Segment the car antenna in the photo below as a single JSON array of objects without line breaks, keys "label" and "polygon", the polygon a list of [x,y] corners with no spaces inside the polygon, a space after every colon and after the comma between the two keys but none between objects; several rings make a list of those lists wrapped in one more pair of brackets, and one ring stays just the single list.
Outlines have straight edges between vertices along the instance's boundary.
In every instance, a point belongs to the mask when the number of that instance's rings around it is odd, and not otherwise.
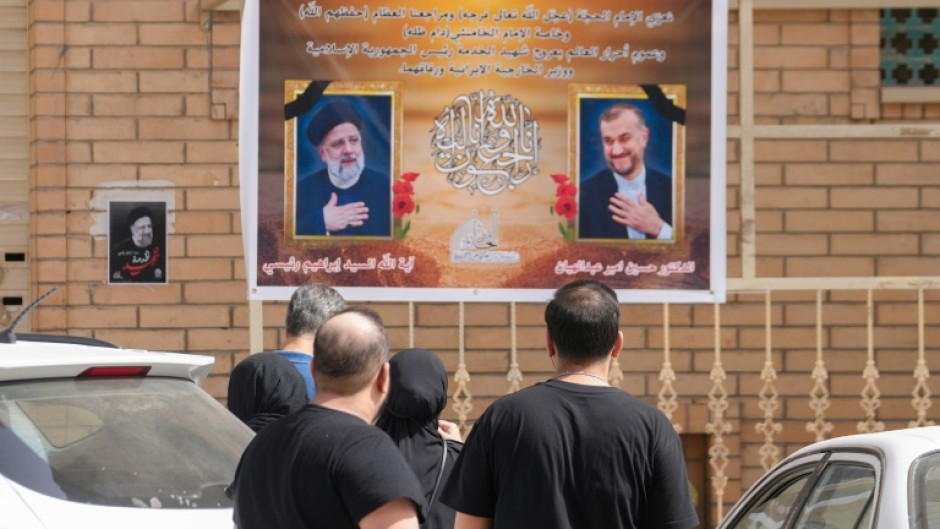
[{"label": "car antenna", "polygon": [[35,307],[57,291],[58,287],[56,286],[51,289],[32,302],[20,311],[19,313],[13,320],[8,328],[0,332],[0,343],[11,344],[16,343],[16,337],[14,332],[15,328],[25,315],[31,311]]}]

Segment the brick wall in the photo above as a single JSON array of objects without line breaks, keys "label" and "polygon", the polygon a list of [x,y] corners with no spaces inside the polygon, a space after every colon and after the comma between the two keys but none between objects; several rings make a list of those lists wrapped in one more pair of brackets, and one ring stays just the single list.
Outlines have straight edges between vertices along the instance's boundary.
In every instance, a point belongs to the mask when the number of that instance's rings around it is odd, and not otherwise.
[{"label": "brick wall", "polygon": [[[93,336],[132,346],[215,355],[217,362],[206,389],[224,399],[230,366],[248,354],[248,321],[238,207],[237,140],[237,78],[239,27],[237,14],[216,14],[210,29],[201,27],[197,0],[34,0],[30,5],[32,272],[35,293],[62,284],[65,292],[49,300],[34,320],[33,329]],[[900,139],[761,139],[756,142],[757,272],[760,277],[936,275],[940,264],[940,140],[920,136]],[[733,431],[724,439],[733,454],[725,471],[731,478],[725,501],[731,502],[762,473],[758,451],[763,440],[754,427],[764,417],[758,403],[766,341],[763,294],[738,294],[721,308],[720,357],[715,353],[714,306],[670,305],[670,328],[665,331],[661,305],[624,306],[624,388],[656,403],[667,331],[681,409],[673,417],[688,432],[704,433],[709,416],[705,404],[715,383],[708,376],[719,357],[725,371]],[[756,123],[761,124],[824,124],[917,123],[940,116],[940,105],[882,105],[878,99],[878,20],[876,11],[756,11],[754,64]],[[103,198],[140,192],[170,196],[173,232],[169,236],[171,283],[165,286],[108,286],[105,281],[107,242],[98,229]],[[815,292],[774,292],[771,307],[771,357],[780,377],[774,382],[782,400],[776,418],[785,426],[775,439],[785,453],[814,440],[804,426],[813,416],[808,404],[817,344]],[[821,343],[829,373],[833,435],[853,433],[863,413],[859,405],[867,348],[866,292],[832,290],[824,295]],[[915,417],[910,402],[918,350],[916,292],[880,290],[874,294],[874,355],[881,373],[879,418],[893,429]],[[510,307],[506,304],[466,305],[466,358],[473,409],[471,419],[509,388]],[[453,373],[458,363],[458,305],[419,303],[415,307],[414,344],[437,351]],[[552,368],[545,355],[541,305],[517,306],[518,355],[525,386],[547,377]],[[728,195],[729,277],[740,277],[739,143],[729,140]],[[408,306],[377,302],[396,349],[409,346]],[[940,294],[926,291],[926,352],[928,363],[938,360]],[[729,123],[738,123],[737,23],[731,13]],[[264,345],[271,349],[281,341],[284,303],[264,304]]]},{"label": "brick wall", "polygon": [[[932,275],[940,261],[934,247],[938,224],[930,209],[935,208],[938,189],[934,177],[940,141],[915,137],[908,139],[756,140],[757,267],[759,276],[805,276]],[[754,30],[755,123],[760,124],[807,124],[908,123],[940,116],[940,105],[879,104],[878,11],[756,11]],[[740,180],[736,141],[729,147],[729,277],[741,273],[735,245],[739,221],[737,186]],[[737,122],[738,88],[736,22],[732,13],[730,92],[731,123]]]},{"label": "brick wall", "polygon": [[[38,314],[35,329],[91,335],[125,345],[215,354],[218,360],[215,374],[224,375],[230,370],[232,351],[246,349],[247,328],[235,322],[237,307],[244,306],[245,289],[239,214],[237,170],[237,76],[240,30],[237,13],[214,13],[212,28],[201,27],[198,1],[69,0],[32,2],[30,9],[31,110],[33,137],[33,190],[32,235],[36,293],[55,285],[66,285],[65,292],[50,299]],[[106,200],[156,195],[170,204],[169,267],[171,282],[165,286],[107,286]]]},{"label": "brick wall", "polygon": [[26,38],[26,25],[27,11],[26,0],[1,0],[0,5],[0,299],[0,327],[6,327],[12,321],[12,314],[22,307],[28,293],[28,267],[25,259],[28,237],[28,204],[29,200],[27,159],[28,155],[27,81]]}]

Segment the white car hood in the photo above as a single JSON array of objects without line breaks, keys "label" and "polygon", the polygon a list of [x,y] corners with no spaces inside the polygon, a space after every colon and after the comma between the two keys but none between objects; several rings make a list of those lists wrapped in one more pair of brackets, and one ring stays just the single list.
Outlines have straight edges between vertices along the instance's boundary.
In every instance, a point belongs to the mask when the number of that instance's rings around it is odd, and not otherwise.
[{"label": "white car hood", "polygon": [[232,515],[232,509],[203,509],[137,508],[102,506],[72,502],[49,497],[8,481],[0,475],[0,500],[4,513],[0,518],[0,529],[165,529],[232,529],[234,525]]}]

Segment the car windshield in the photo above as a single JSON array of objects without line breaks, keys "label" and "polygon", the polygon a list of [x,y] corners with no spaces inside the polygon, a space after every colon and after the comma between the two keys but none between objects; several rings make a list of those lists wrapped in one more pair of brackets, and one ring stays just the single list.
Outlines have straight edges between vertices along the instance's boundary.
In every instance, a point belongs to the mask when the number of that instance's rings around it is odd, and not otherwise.
[{"label": "car windshield", "polygon": [[252,436],[251,432],[207,394],[190,381],[166,378],[90,378],[2,383],[0,390],[0,474],[23,486],[52,497],[89,504],[150,508],[219,508],[232,506],[223,489],[232,480],[240,455]]},{"label": "car windshield", "polygon": [[940,452],[934,452],[920,457],[913,465],[910,473],[909,496],[912,529],[940,529]]}]

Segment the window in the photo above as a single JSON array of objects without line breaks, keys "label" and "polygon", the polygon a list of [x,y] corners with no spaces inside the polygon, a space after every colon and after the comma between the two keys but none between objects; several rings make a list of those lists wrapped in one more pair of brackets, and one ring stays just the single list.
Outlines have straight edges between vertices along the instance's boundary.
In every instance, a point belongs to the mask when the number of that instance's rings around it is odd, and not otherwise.
[{"label": "window", "polygon": [[737,522],[732,528],[736,529],[775,529],[783,527],[788,514],[798,498],[800,493],[812,475],[813,467],[805,467],[792,473],[781,479],[775,484],[769,486],[770,490],[759,498]]},{"label": "window", "polygon": [[872,511],[871,506],[876,484],[875,472],[873,468],[857,464],[836,463],[828,465],[812,490],[794,528],[799,529],[866,529],[870,527]]},{"label": "window", "polygon": [[927,102],[940,100],[940,17],[937,9],[881,9],[881,71],[882,101],[887,102]]},{"label": "window", "polygon": [[909,505],[912,518],[911,528],[922,529],[940,528],[940,453],[933,453],[921,457],[913,464],[909,479]]},{"label": "window", "polygon": [[110,378],[0,383],[0,475],[35,491],[59,499],[99,505],[153,508],[213,509],[232,506],[222,489],[231,482],[241,453],[251,437],[251,432],[191,381],[153,377],[130,379]]}]

